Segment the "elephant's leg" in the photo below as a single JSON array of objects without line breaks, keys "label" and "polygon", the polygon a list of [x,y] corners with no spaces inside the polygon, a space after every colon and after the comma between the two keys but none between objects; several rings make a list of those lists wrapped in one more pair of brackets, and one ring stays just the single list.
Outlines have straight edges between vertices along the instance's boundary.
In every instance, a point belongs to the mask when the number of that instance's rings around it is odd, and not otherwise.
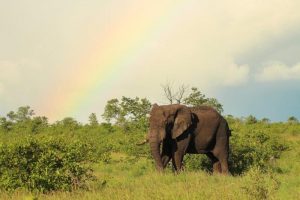
[{"label": "elephant's leg", "polygon": [[162,158],[163,168],[165,168],[171,159],[171,154],[167,155],[163,155]]},{"label": "elephant's leg", "polygon": [[164,141],[163,142],[161,157],[162,159],[163,168],[165,168],[169,162],[172,156],[172,146],[171,141],[166,140]]},{"label": "elephant's leg", "polygon": [[216,162],[214,162],[213,165],[213,173],[216,174],[222,173],[221,166],[220,162],[218,161]]},{"label": "elephant's leg", "polygon": [[216,143],[214,148],[212,152],[215,157],[219,160],[221,166],[221,170],[222,174],[226,174],[227,175],[229,173],[228,166],[229,145],[229,143],[228,126],[226,122],[227,121],[222,121],[218,129],[216,136]]},{"label": "elephant's leg", "polygon": [[221,168],[221,164],[219,160],[210,152],[206,154],[210,159],[212,163],[213,167],[213,173],[215,174],[220,173],[222,172]]},{"label": "elephant's leg", "polygon": [[229,173],[228,164],[228,152],[224,149],[219,150],[217,149],[215,150],[214,148],[213,154],[219,161],[220,165],[221,173],[227,175]]},{"label": "elephant's leg", "polygon": [[191,136],[189,135],[187,135],[187,137],[183,139],[179,140],[177,138],[176,141],[174,141],[172,152],[172,160],[174,168],[177,172],[183,170],[183,163],[182,163],[184,155],[185,154],[190,141]]},{"label": "elephant's leg", "polygon": [[172,159],[173,166],[174,168],[177,172],[181,171],[183,166],[182,163],[183,158],[184,154],[185,153],[177,151],[175,152],[174,153]]},{"label": "elephant's leg", "polygon": [[222,174],[226,174],[225,175],[229,174],[228,163],[228,154],[226,153],[223,154],[225,155],[221,155],[219,159],[220,161],[222,172]]}]

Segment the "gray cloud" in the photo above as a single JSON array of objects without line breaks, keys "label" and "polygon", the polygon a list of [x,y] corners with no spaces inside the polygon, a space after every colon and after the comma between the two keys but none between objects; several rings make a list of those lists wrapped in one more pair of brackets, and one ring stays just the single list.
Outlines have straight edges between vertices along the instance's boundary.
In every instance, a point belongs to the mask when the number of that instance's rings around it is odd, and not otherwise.
[{"label": "gray cloud", "polygon": [[256,80],[263,82],[272,81],[283,81],[296,80],[300,80],[300,63],[298,63],[295,65],[291,66],[287,66],[286,64],[279,62],[271,62],[269,63],[261,69],[261,71],[255,76]]}]

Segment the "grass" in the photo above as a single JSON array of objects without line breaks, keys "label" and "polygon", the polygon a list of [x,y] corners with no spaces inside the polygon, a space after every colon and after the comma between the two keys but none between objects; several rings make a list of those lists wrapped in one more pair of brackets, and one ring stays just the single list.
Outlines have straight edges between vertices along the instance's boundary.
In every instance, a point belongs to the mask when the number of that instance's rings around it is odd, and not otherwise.
[{"label": "grass", "polygon": [[[117,181],[112,183],[108,182],[106,186],[103,186],[103,183],[93,185],[90,191],[76,191],[71,193],[67,192],[60,192],[44,195],[38,195],[36,199],[125,199],[123,200],[136,199],[142,200],[145,199],[220,199],[221,195],[223,199],[232,199],[235,197],[239,197],[236,199],[244,199],[246,198],[244,194],[239,193],[237,189],[242,179],[238,178],[218,176],[214,177],[208,175],[202,172],[197,173],[195,172],[190,172],[186,173],[183,173],[179,175],[175,175],[171,173],[162,174],[152,173],[148,173],[142,176],[133,178],[125,174]],[[9,199],[19,199],[33,197],[32,195],[25,192],[16,192],[11,196],[7,195],[2,197]]]},{"label": "grass", "polygon": [[281,185],[278,192],[278,198],[281,199],[299,199],[300,197],[300,134],[298,134],[298,136],[293,135],[287,138],[287,139],[291,140],[290,144],[291,146],[289,151],[283,153],[282,157],[278,161],[279,175],[281,183]]},{"label": "grass", "polygon": [[[283,175],[277,175],[278,179],[281,184],[278,191],[274,180],[267,174],[263,174],[257,171],[240,176],[233,176],[211,175],[205,172],[201,171],[194,172],[188,171],[176,175],[169,169],[164,173],[160,174],[154,171],[151,161],[144,159],[137,161],[134,165],[129,162],[120,161],[115,156],[109,164],[98,163],[95,167],[95,173],[98,178],[97,181],[90,183],[89,190],[78,190],[71,192],[56,192],[48,194],[39,194],[35,195],[24,191],[17,191],[11,194],[7,193],[0,195],[2,199],[51,199],[55,200],[59,199],[63,200],[72,199],[100,199],[107,200],[118,199],[127,200],[170,199],[193,199],[247,199],[264,199],[265,194],[270,199],[297,199],[299,192],[299,177],[291,175],[299,168],[291,168],[288,172]],[[117,155],[124,159],[124,155]]]},{"label": "grass", "polygon": [[300,126],[287,129],[281,125],[273,125],[272,131],[276,134],[281,135],[283,140],[287,141],[290,147],[289,150],[284,152],[280,159],[274,161],[274,167],[272,171],[263,172],[255,168],[240,176],[232,176],[212,175],[203,171],[192,171],[188,169],[176,176],[169,167],[164,173],[158,173],[155,171],[153,161],[145,157],[137,158],[134,156],[129,156],[125,153],[115,152],[111,154],[111,158],[108,163],[98,162],[93,166],[95,175],[97,179],[89,183],[87,191],[81,189],[70,192],[63,192],[59,191],[46,194],[36,193],[31,193],[23,190],[19,190],[12,192],[1,192],[0,199],[24,199],[31,200],[35,199],[56,200],[67,200],[72,199],[77,200],[81,199],[100,200],[111,200],[115,199],[130,200],[166,199],[183,200],[187,199],[191,200],[196,199],[223,199],[221,200],[232,199],[240,200],[247,199],[280,199],[284,200],[289,199],[299,199],[300,195]]}]

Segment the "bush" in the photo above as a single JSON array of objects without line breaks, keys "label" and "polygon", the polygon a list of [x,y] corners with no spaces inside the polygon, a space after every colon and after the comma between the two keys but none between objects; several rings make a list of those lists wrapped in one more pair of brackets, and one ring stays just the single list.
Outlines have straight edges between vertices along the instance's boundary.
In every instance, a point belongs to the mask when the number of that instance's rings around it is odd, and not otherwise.
[{"label": "bush", "polygon": [[256,200],[270,199],[274,197],[275,192],[279,189],[280,183],[277,178],[276,178],[272,172],[268,171],[261,170],[259,167],[252,167],[245,175],[245,181],[242,187],[242,188],[250,199],[258,199]]},{"label": "bush", "polygon": [[248,116],[245,120],[245,123],[248,124],[254,124],[258,122],[258,120],[256,119],[257,118],[252,115]]},{"label": "bush", "polygon": [[241,174],[249,169],[253,166],[257,166],[263,169],[265,169],[271,166],[273,160],[278,159],[283,151],[288,149],[288,146],[283,142],[282,142],[278,136],[274,135],[271,136],[259,130],[254,130],[249,132],[243,133],[233,133],[231,140],[230,157],[229,161],[230,171],[234,174]]},{"label": "bush", "polygon": [[43,192],[55,190],[70,190],[85,186],[86,181],[92,178],[91,173],[91,168],[86,164],[91,161],[91,153],[93,150],[89,144],[78,141],[74,141],[66,143],[59,139],[47,139],[39,141],[32,138],[25,138],[27,140],[13,144],[4,144],[0,145],[0,188],[7,190],[12,190],[18,188],[24,188],[31,191],[36,190]]},{"label": "bush", "polygon": [[[249,132],[234,132],[230,138],[229,166],[231,174],[241,174],[245,172],[255,165],[263,169],[268,168],[272,166],[272,161],[279,158],[282,152],[288,149],[288,146],[284,142],[280,141],[279,137],[273,134],[272,137],[268,134],[258,130],[254,130]],[[210,160],[207,156],[194,154],[187,154],[184,158],[185,167],[191,170],[199,170],[212,171],[212,165]]]},{"label": "bush", "polygon": [[210,160],[206,155],[190,154],[186,154],[184,158],[184,165],[187,169],[192,171],[197,170],[203,170],[208,172],[212,172],[212,165]]}]

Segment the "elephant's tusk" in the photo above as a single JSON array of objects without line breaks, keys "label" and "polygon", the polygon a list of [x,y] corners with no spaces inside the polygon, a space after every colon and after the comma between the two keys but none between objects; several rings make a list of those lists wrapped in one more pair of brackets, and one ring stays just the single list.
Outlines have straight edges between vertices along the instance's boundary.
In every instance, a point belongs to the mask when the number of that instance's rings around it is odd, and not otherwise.
[{"label": "elephant's tusk", "polygon": [[141,142],[136,144],[137,145],[142,145],[147,143],[148,141],[146,138],[145,140]]}]

